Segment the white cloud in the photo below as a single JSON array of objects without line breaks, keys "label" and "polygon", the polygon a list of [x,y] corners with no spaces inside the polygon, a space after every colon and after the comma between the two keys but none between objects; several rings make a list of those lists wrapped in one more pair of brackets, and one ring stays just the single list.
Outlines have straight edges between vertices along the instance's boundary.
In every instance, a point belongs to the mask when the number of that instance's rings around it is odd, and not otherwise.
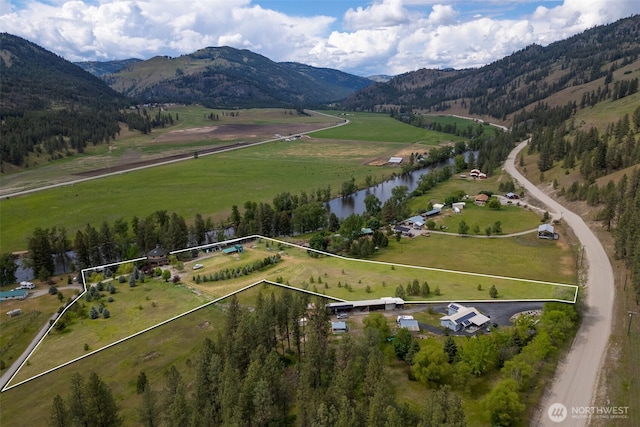
[{"label": "white cloud", "polygon": [[382,0],[382,2],[377,1],[365,8],[359,7],[355,10],[351,8],[347,10],[344,16],[344,25],[346,29],[357,31],[374,27],[399,25],[407,22],[409,18],[409,13],[403,6],[403,0]]},{"label": "white cloud", "polygon": [[[519,4],[534,0],[493,1],[478,2],[454,0],[374,0],[364,6],[347,9],[342,16],[295,16],[269,9],[269,2],[258,0],[194,0],[187,2],[172,0],[95,0],[89,1],[29,0],[19,5],[0,0],[0,29],[24,37],[70,60],[105,60],[131,57],[148,58],[157,55],[178,56],[209,46],[227,45],[238,48],[247,48],[277,61],[294,61],[366,75],[379,73],[394,74],[416,69],[449,66],[460,68],[480,66],[498,59],[532,43],[546,44],[638,12],[638,0],[592,0],[536,1],[540,6],[531,14],[517,13]],[[342,18],[342,28],[331,29]]]},{"label": "white cloud", "polygon": [[451,24],[455,23],[455,18],[460,14],[450,5],[443,5],[437,4],[433,6],[433,10],[429,16],[429,22],[433,24],[437,24],[444,25]]}]

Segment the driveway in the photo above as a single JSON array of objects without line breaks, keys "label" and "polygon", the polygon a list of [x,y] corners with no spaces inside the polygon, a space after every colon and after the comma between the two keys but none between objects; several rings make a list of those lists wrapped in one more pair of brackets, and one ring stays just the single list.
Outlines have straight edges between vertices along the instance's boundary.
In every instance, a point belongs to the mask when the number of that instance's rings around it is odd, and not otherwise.
[{"label": "driveway", "polygon": [[[505,164],[505,170],[525,188],[529,194],[545,204],[554,218],[560,218],[571,227],[582,245],[587,273],[584,287],[586,291],[585,308],[583,320],[568,354],[558,365],[553,382],[541,404],[541,410],[537,419],[531,424],[541,426],[587,426],[588,419],[572,419],[571,414],[572,408],[581,408],[592,406],[598,379],[604,360],[604,356],[611,331],[614,294],[614,279],[613,270],[603,246],[581,217],[562,206],[525,178],[516,170],[515,161],[517,155],[526,145],[528,141],[523,141],[511,152]],[[563,404],[569,415],[562,423],[553,422],[548,415],[548,408],[555,403]]]}]

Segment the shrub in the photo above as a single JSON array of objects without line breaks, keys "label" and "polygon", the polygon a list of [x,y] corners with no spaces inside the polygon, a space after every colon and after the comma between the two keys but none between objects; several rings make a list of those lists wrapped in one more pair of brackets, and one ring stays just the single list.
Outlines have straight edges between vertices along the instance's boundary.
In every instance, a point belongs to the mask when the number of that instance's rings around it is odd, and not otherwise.
[{"label": "shrub", "polygon": [[491,298],[497,298],[498,296],[498,292],[495,286],[496,285],[492,285],[489,291],[489,294]]},{"label": "shrub", "polygon": [[48,293],[51,295],[56,295],[58,292],[58,290],[56,286],[52,285],[49,288]]},{"label": "shrub", "polygon": [[110,317],[110,313],[108,309],[106,308],[105,307],[102,313],[103,317],[106,319]]},{"label": "shrub", "polygon": [[97,319],[99,316],[98,310],[93,306],[92,306],[89,312],[89,315],[91,319]]}]

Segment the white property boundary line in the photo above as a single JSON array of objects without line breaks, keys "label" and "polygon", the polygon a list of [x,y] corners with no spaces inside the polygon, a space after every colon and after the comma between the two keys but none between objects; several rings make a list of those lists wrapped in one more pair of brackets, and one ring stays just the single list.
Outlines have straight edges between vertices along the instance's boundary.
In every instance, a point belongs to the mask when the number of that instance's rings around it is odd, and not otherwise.
[{"label": "white property boundary line", "polygon": [[[216,243],[203,245],[170,252],[171,255],[189,251],[212,248],[239,242],[262,239],[327,256],[349,261],[401,267],[481,277],[566,287],[575,289],[573,300],[551,299],[469,300],[456,300],[456,302],[467,303],[533,302],[557,302],[575,304],[577,300],[579,286],[552,282],[525,279],[452,270],[379,261],[358,259],[341,256],[276,239],[259,235],[252,235]],[[266,283],[276,286],[342,302],[349,301],[335,297],[267,280],[263,279],[258,281],[156,324],[83,355],[10,386],[6,385],[0,392],[4,392],[67,366],[80,360],[102,351],[164,325],[258,285]],[[20,371],[67,310],[81,298],[88,291],[84,272],[97,270],[116,265],[131,263],[148,259],[146,257],[134,259],[87,268],[81,270],[82,281],[84,290],[60,312],[44,334],[7,382],[8,385]],[[439,301],[409,301],[405,304],[445,304],[451,302],[451,299]]]}]

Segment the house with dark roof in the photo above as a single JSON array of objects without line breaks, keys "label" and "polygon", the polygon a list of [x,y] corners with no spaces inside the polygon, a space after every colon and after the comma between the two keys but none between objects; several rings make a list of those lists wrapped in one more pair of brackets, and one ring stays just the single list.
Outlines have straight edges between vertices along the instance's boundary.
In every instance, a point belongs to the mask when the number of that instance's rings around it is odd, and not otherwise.
[{"label": "house with dark roof", "polygon": [[168,252],[158,244],[155,248],[148,252],[147,257],[147,261],[150,265],[155,266],[165,265],[168,264]]},{"label": "house with dark roof", "polygon": [[399,232],[403,235],[409,235],[411,230],[409,227],[407,227],[398,225],[394,227],[394,232],[398,233]]}]

